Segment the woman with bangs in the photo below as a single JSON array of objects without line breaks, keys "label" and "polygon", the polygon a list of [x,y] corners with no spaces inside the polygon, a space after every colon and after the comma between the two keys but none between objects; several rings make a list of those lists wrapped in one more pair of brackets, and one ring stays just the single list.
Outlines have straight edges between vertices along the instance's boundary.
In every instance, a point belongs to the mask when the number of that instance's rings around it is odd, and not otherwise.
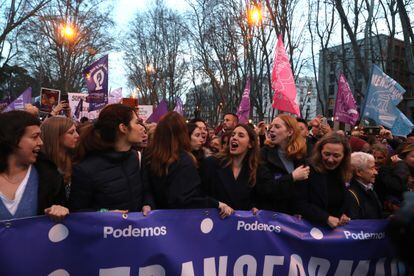
[{"label": "woman with bangs", "polygon": [[307,153],[306,140],[300,134],[298,124],[295,118],[286,114],[282,114],[273,119],[269,134],[269,144],[263,147],[261,151],[261,161],[266,168],[270,173],[274,181],[273,185],[260,185],[258,188],[258,194],[260,198],[257,205],[262,209],[271,210],[290,214],[294,213],[291,206],[294,183],[305,180],[309,177],[310,167],[305,165],[305,160]]},{"label": "woman with bangs", "polygon": [[227,204],[233,208],[239,210],[251,210],[256,213],[255,192],[256,183],[259,181],[257,175],[259,163],[259,142],[255,131],[247,125],[243,124],[238,124],[233,130],[230,138],[228,147],[223,151],[219,153],[216,157],[210,157],[204,160],[201,171],[202,180],[204,189],[208,195]]},{"label": "woman with bangs", "polygon": [[310,160],[311,170],[308,180],[296,186],[295,208],[298,213],[311,222],[330,226],[332,229],[345,224],[351,219],[344,214],[346,205],[346,184],[350,181],[352,174],[351,161],[351,149],[347,139],[343,136],[334,133],[326,135],[318,141],[313,150]]},{"label": "woman with bangs", "polygon": [[54,182],[59,181],[64,184],[66,192],[66,197],[68,200],[70,189],[72,170],[72,154],[77,146],[79,139],[79,135],[77,132],[75,123],[70,119],[66,117],[50,117],[43,122],[41,126],[41,138],[44,143],[41,149],[41,151],[38,157],[37,163],[44,168],[44,170],[48,172],[48,179]]},{"label": "woman with bangs", "polygon": [[152,193],[156,209],[177,209],[200,208],[219,208],[221,217],[225,217],[231,214],[233,211],[229,206],[212,198],[202,195],[201,186],[201,181],[197,169],[197,163],[195,158],[191,153],[191,145],[187,127],[183,117],[176,112],[169,112],[161,118],[155,130],[154,136],[148,150],[148,155],[146,155],[146,180]]}]

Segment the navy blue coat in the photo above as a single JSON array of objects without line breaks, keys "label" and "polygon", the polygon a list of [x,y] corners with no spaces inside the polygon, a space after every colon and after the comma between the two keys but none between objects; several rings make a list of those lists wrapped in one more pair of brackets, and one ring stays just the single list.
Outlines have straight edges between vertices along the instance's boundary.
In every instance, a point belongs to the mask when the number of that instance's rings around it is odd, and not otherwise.
[{"label": "navy blue coat", "polygon": [[204,160],[201,169],[201,176],[204,190],[207,195],[220,201],[225,203],[236,210],[249,210],[255,207],[254,198],[254,187],[251,186],[249,182],[249,168],[245,161],[237,178],[235,180],[231,166],[225,167],[217,157],[209,157]]},{"label": "navy blue coat", "polygon": [[112,151],[92,154],[87,156],[82,162],[73,167],[72,182],[69,203],[70,209],[74,211],[81,210],[87,211],[98,210],[102,208],[112,210],[116,209],[134,211],[141,211],[143,204],[151,204],[148,202],[144,202],[144,188],[137,155],[134,149],[126,152],[118,152]]},{"label": "navy blue coat", "polygon": [[383,217],[382,212],[382,206],[378,197],[375,191],[366,191],[360,183],[356,180],[352,179],[348,190],[346,196],[346,208],[345,213],[352,219],[380,219]]},{"label": "navy blue coat", "polygon": [[202,193],[200,176],[194,162],[189,153],[182,151],[179,156],[178,160],[169,165],[167,174],[163,176],[158,176],[151,172],[149,162],[146,160],[145,178],[148,182],[150,191],[156,208],[159,209],[179,209],[202,208],[218,208],[218,201],[208,197]]},{"label": "navy blue coat", "polygon": [[[311,171],[309,177],[306,181],[299,181],[295,187],[295,191],[294,206],[295,212],[301,215],[306,219],[312,222],[322,224],[326,224],[329,216],[334,216],[339,218],[344,213],[346,204],[345,200],[346,186],[340,178],[339,172],[335,171],[329,171],[325,173],[320,173],[315,171],[311,165]],[[337,187],[337,191],[335,195],[331,195],[341,199],[336,203],[337,208],[329,210],[329,202],[330,200],[328,192],[328,185],[334,185]]]},{"label": "navy blue coat", "polygon": [[[273,185],[269,185],[270,182],[262,180],[257,183],[258,200],[257,201],[258,208],[263,209],[276,211],[291,214],[293,213],[292,206],[294,184],[292,173],[288,172],[279,156],[277,147],[272,147],[264,146],[261,151],[261,165],[266,168],[259,170],[259,175],[261,179],[265,179],[268,178],[268,173],[273,180]],[[296,168],[306,163],[305,160],[294,160],[294,167]]]}]

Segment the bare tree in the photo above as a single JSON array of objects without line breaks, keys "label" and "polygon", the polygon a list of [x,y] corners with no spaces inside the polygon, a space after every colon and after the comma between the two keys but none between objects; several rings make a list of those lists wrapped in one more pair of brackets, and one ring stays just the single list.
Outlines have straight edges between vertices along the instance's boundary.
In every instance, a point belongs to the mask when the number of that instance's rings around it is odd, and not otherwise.
[{"label": "bare tree", "polygon": [[32,19],[24,30],[24,37],[21,42],[26,54],[25,65],[41,83],[41,85],[47,86],[62,90],[64,93],[80,91],[84,86],[82,74],[83,70],[95,59],[109,50],[111,45],[112,38],[107,31],[114,25],[110,18],[110,8],[106,9],[103,8],[99,9],[95,8],[106,1],[104,0],[93,0],[89,1],[69,0],[53,0],[46,6]]},{"label": "bare tree", "polygon": [[155,5],[149,12],[137,14],[136,18],[131,24],[132,28],[123,41],[123,46],[121,47],[125,52],[125,61],[127,66],[130,85],[138,90],[143,103],[157,104],[161,98],[167,99],[172,106],[177,98],[184,94],[185,86],[185,75],[188,68],[185,56],[186,30],[185,22],[179,14],[166,7],[162,1],[156,1]]},{"label": "bare tree", "polygon": [[[328,104],[327,100],[329,91],[326,86],[327,74],[327,61],[329,57],[328,47],[330,46],[331,38],[337,24],[337,20],[335,16],[334,7],[325,1],[318,0],[314,1],[310,0],[308,2],[309,9],[308,30],[310,35],[311,45],[312,65],[314,77],[316,81],[316,86],[318,93],[318,100],[320,105],[322,114],[327,114]],[[322,55],[319,59],[320,63],[318,68],[316,59],[317,55],[315,52],[315,48],[320,49],[319,53]],[[318,78],[318,70],[320,74]],[[315,43],[317,40],[318,44]]]},{"label": "bare tree", "polygon": [[405,53],[407,67],[408,75],[410,83],[414,83],[414,56],[413,52],[414,42],[414,33],[412,29],[411,23],[404,0],[397,0],[397,5],[403,33],[404,37]]},{"label": "bare tree", "polygon": [[16,1],[0,0],[0,76],[6,65],[8,65],[12,59],[16,57],[19,52],[17,40],[18,41],[20,29],[29,19],[37,14],[50,0],[24,0]]}]

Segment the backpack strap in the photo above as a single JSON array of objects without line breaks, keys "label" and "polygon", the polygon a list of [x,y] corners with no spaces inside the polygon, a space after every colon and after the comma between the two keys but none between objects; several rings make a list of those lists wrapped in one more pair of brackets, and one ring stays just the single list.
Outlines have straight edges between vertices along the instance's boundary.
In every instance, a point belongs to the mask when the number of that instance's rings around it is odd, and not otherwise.
[{"label": "backpack strap", "polygon": [[357,195],[352,189],[348,189],[349,193],[350,191],[351,193],[354,197],[357,202],[358,206],[360,206],[360,201]]}]

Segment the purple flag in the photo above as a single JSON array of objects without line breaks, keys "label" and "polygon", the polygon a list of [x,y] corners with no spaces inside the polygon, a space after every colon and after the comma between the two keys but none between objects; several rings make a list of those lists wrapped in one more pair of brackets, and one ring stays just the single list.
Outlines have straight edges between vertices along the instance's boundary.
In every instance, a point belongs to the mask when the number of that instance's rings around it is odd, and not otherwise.
[{"label": "purple flag", "polygon": [[346,123],[351,125],[355,125],[359,117],[359,112],[358,114],[356,103],[345,76],[341,73],[338,84],[338,88],[334,112],[334,116],[335,120],[341,122]]},{"label": "purple flag", "polygon": [[147,120],[146,122],[149,123],[154,123],[152,122],[158,123],[162,116],[168,112],[168,105],[166,101],[164,100],[162,100],[154,111],[151,115]]},{"label": "purple flag", "polygon": [[108,103],[111,104],[120,103],[122,99],[122,87],[115,89],[110,92],[109,94]]},{"label": "purple flag", "polygon": [[10,99],[9,98],[5,98],[7,99],[0,100],[0,112],[1,112],[6,108],[7,108],[10,103]]},{"label": "purple flag", "polygon": [[99,110],[105,106],[108,102],[108,54],[100,59],[93,63],[84,70],[84,78],[85,78],[89,94],[87,98],[87,102],[89,103],[89,111]]},{"label": "purple flag", "polygon": [[74,115],[77,119],[81,119],[79,118],[81,113],[83,109],[83,98],[81,98],[75,110]]},{"label": "purple flag", "polygon": [[250,78],[248,78],[242,97],[237,113],[238,118],[240,123],[244,123],[243,124],[247,123],[249,118],[250,112],[250,96],[249,98],[250,90]]},{"label": "purple flag", "polygon": [[178,113],[183,116],[183,104],[180,98],[178,97],[176,101],[176,105],[173,111],[177,112]]},{"label": "purple flag", "polygon": [[14,110],[23,110],[26,104],[30,104],[31,103],[32,89],[33,88],[29,87],[17,98],[4,109],[3,112],[6,112]]}]

